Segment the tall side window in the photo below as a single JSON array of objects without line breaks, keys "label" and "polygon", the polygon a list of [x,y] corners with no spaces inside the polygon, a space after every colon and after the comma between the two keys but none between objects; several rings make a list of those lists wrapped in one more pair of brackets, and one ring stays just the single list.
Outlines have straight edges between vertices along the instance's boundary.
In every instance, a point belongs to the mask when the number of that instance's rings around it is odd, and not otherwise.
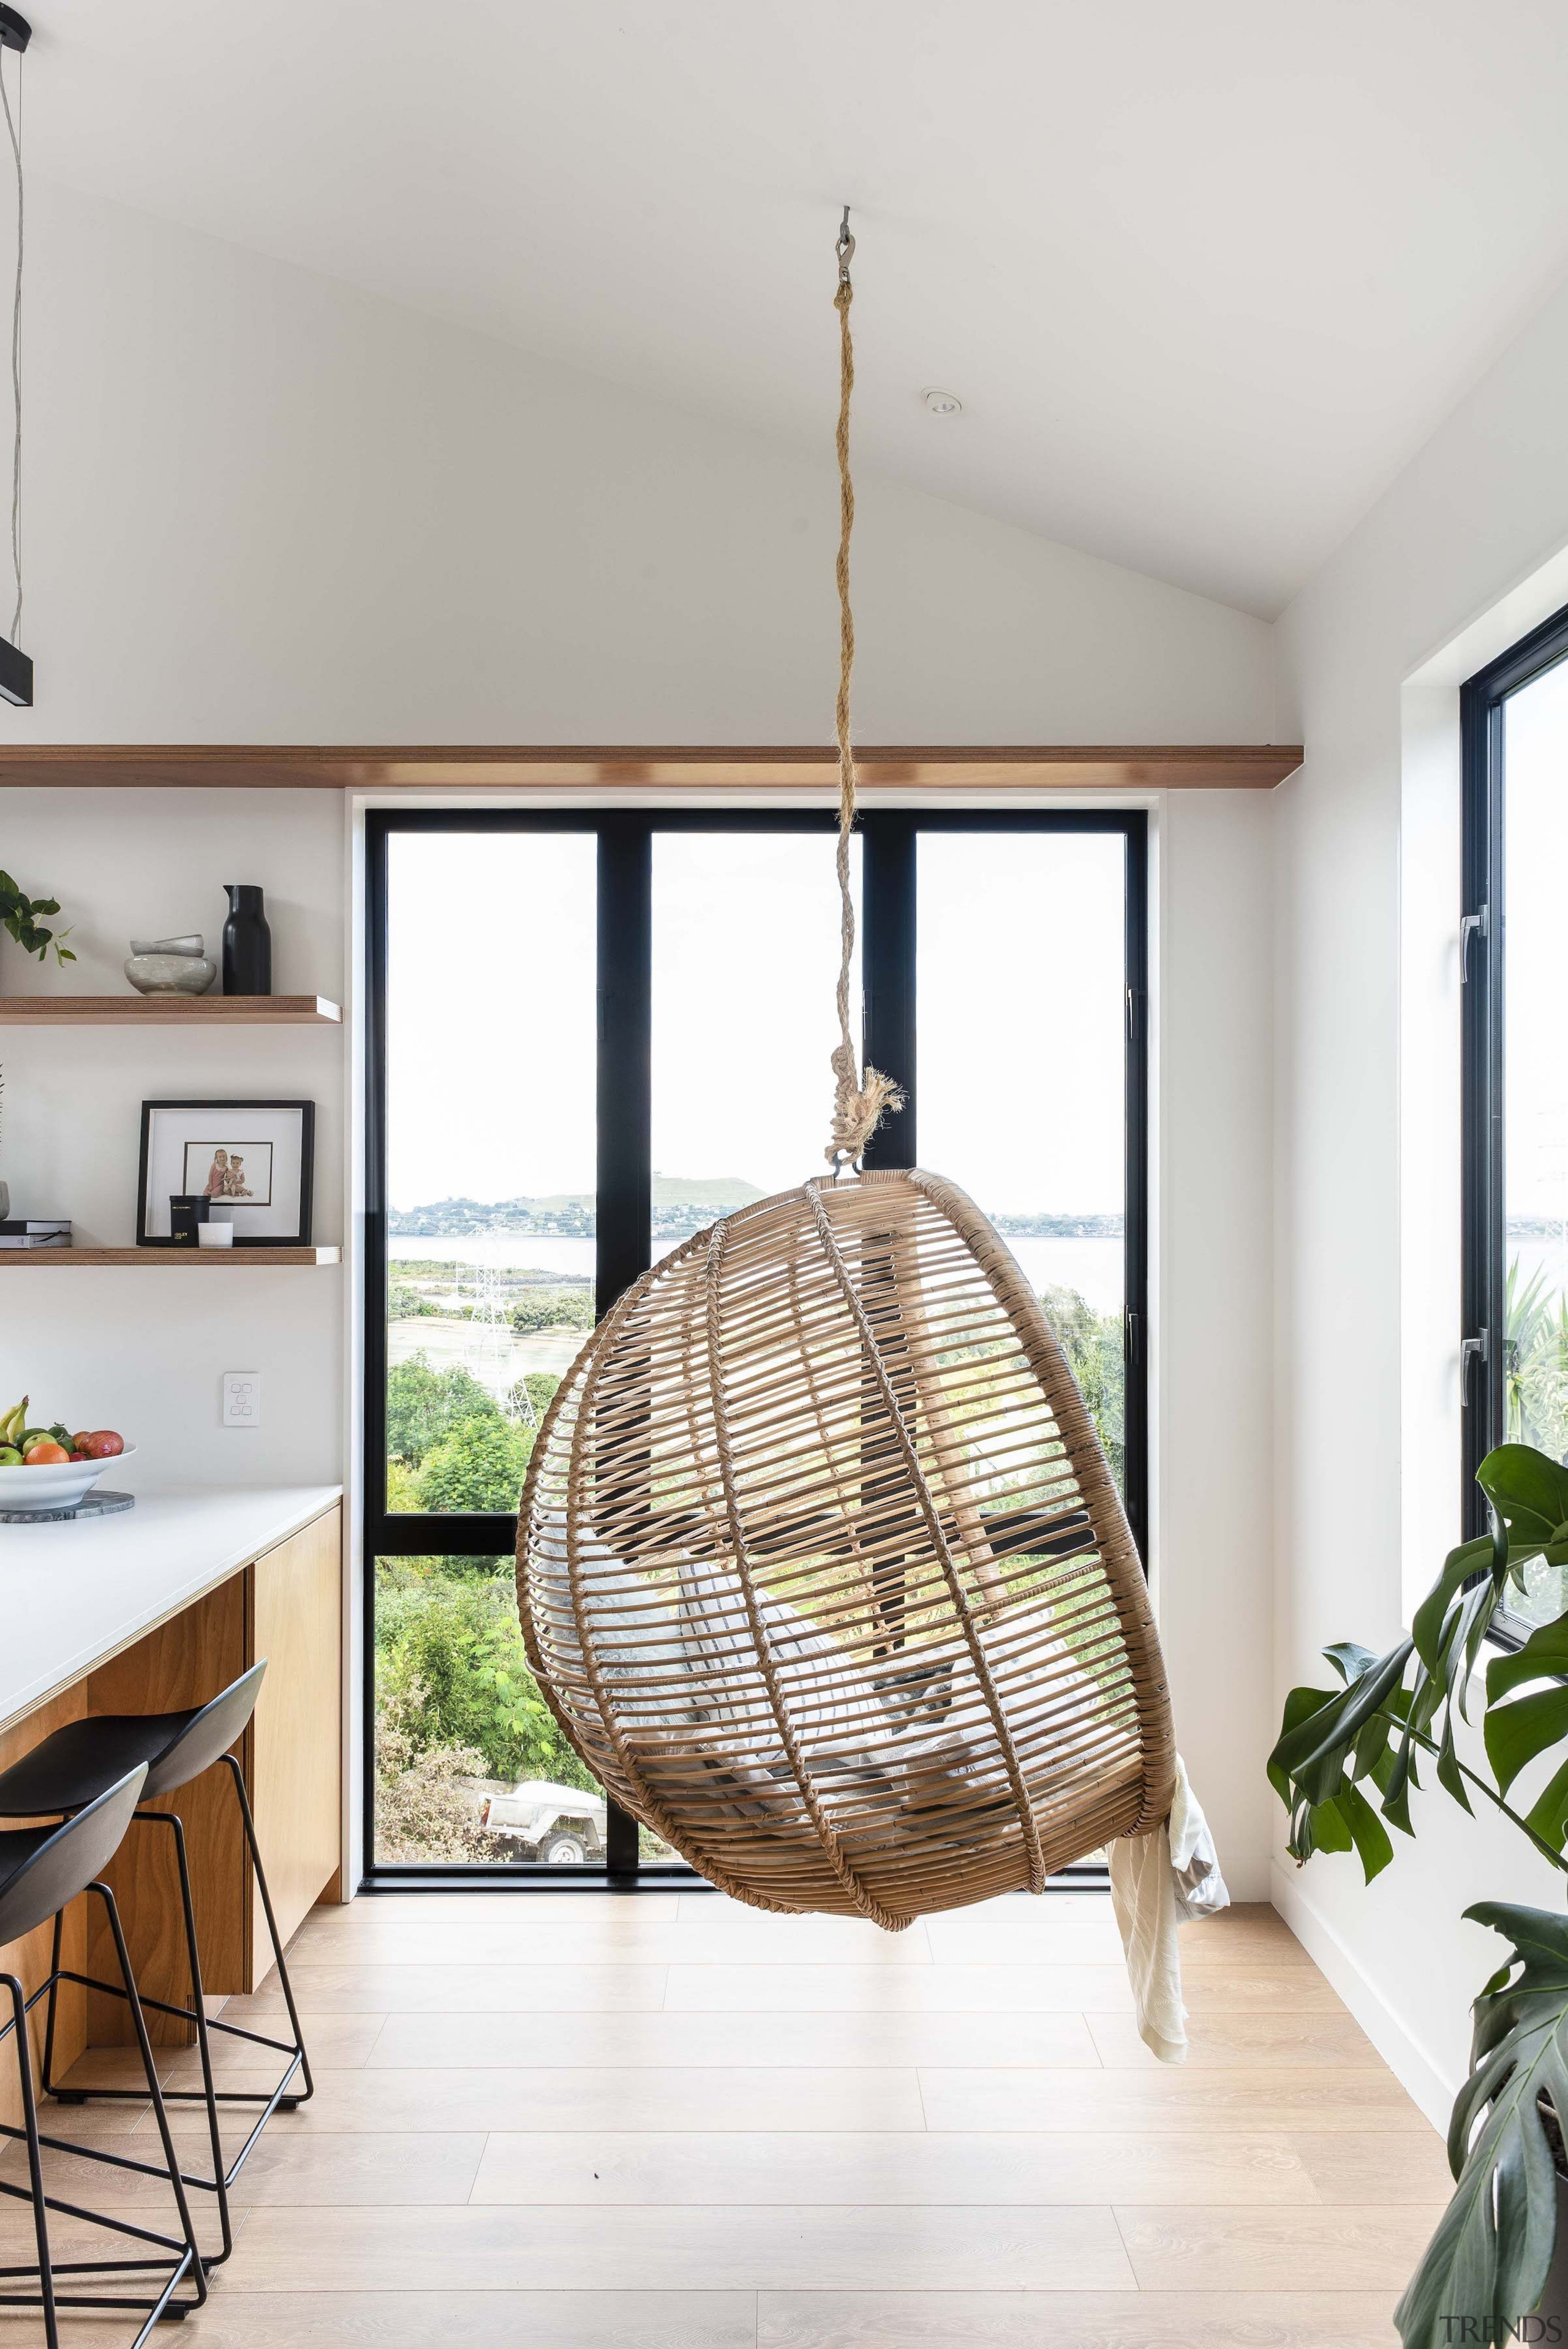
[{"label": "tall side window", "polygon": [[[831,812],[530,812],[388,810],[369,819],[367,1193],[365,1300],[366,1853],[371,1878],[459,1879],[566,1868],[608,1881],[682,1869],[676,1853],[608,1801],[567,1744],[521,1644],[512,1588],[517,1501],[542,1417],[588,1330],[651,1262],[725,1212],[824,1172],[840,928]],[[992,1216],[1057,1325],[1141,1542],[1146,1523],[1145,818],[1115,811],[965,815],[871,810],[861,819],[851,858],[861,933],[850,998],[869,1059],[898,1081],[907,1099],[867,1151],[871,1165],[932,1164],[955,1180]]]},{"label": "tall side window", "polygon": [[[1486,1520],[1473,1473],[1493,1444],[1514,1440],[1568,1461],[1568,1025],[1562,980],[1562,875],[1568,867],[1568,612],[1563,612],[1469,682],[1460,701],[1465,755],[1462,921],[1465,1180],[1463,1381],[1467,1527],[1479,1532]],[[1526,1590],[1510,1609],[1521,1633],[1560,1612],[1568,1598],[1564,1571],[1538,1563],[1526,1570]]]}]

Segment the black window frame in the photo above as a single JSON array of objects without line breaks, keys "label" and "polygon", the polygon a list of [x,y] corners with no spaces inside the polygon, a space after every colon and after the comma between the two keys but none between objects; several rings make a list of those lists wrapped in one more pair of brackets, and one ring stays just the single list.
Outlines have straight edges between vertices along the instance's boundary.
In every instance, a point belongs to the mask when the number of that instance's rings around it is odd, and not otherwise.
[{"label": "black window frame", "polygon": [[[386,1506],[387,1280],[386,1141],[388,843],[395,833],[575,831],[597,836],[597,1316],[651,1263],[652,850],[655,832],[832,833],[832,809],[622,807],[491,808],[459,805],[366,811],[365,1204],[363,1228],[363,1890],[512,1887],[546,1891],[701,1884],[687,1865],[639,1860],[636,1822],[611,1803],[604,1862],[562,1871],[524,1862],[434,1866],[378,1862],[375,1856],[375,1560],[398,1555],[500,1556],[515,1549],[516,1514],[389,1512]],[[1119,834],[1125,843],[1126,1070],[1124,1361],[1125,1501],[1130,1526],[1147,1570],[1150,1476],[1148,1260],[1149,1257],[1148,812],[1139,809],[935,810],[877,807],[858,813],[861,852],[861,934],[864,1056],[902,1085],[908,1105],[877,1133],[865,1156],[868,1166],[917,1164],[916,909],[918,835],[925,832]]]},{"label": "black window frame", "polygon": [[[1475,1471],[1506,1431],[1506,904],[1505,899],[1506,708],[1509,698],[1568,657],[1568,606],[1564,606],[1465,682],[1460,690],[1461,773],[1461,1023],[1462,1242],[1460,1374],[1462,1435],[1461,1523],[1467,1537],[1485,1532],[1489,1517]],[[1505,1647],[1521,1646],[1532,1626],[1503,1609],[1494,1619],[1491,1637]]]}]

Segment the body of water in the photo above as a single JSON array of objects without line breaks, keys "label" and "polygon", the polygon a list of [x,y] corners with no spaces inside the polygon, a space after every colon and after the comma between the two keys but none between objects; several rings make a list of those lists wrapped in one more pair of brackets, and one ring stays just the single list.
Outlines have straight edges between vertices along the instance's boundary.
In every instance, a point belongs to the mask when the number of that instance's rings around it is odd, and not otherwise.
[{"label": "body of water", "polygon": [[504,1401],[514,1382],[530,1371],[562,1375],[581,1347],[583,1332],[539,1332],[521,1335],[500,1328],[463,1319],[422,1316],[391,1321],[387,1334],[387,1359],[392,1366],[421,1353],[433,1370],[441,1371],[460,1364],[500,1401]]},{"label": "body of water", "polygon": [[[389,1246],[391,1264],[423,1260],[503,1269],[529,1269],[593,1279],[595,1243],[590,1238],[501,1233],[457,1237],[416,1236],[396,1238]],[[1123,1301],[1123,1243],[1119,1238],[1006,1237],[1026,1276],[1037,1291],[1052,1285],[1076,1289],[1099,1313],[1119,1312]],[[661,1254],[679,1242],[655,1243]]]}]

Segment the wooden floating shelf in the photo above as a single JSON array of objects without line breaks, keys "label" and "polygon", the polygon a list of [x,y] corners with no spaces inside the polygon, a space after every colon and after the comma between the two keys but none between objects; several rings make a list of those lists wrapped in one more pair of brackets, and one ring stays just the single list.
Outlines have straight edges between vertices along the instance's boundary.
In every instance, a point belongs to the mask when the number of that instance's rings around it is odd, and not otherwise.
[{"label": "wooden floating shelf", "polygon": [[343,1017],[340,1005],[318,996],[85,996],[40,994],[33,996],[0,998],[0,1026],[42,1024],[117,1026],[125,1024],[214,1026],[292,1024],[340,1025]]},{"label": "wooden floating shelf", "polygon": [[[0,747],[0,786],[68,787],[520,791],[634,791],[653,796],[671,790],[830,790],[836,783],[836,752],[830,745],[729,746],[67,745]],[[867,791],[942,788],[982,791],[1224,789],[1271,790],[1302,764],[1304,752],[1297,744],[1130,746],[856,746],[860,784]]]},{"label": "wooden floating shelf", "polygon": [[144,1268],[248,1267],[316,1267],[340,1264],[342,1252],[339,1247],[280,1247],[235,1246],[226,1249],[154,1247],[81,1247],[0,1249],[0,1267],[37,1266],[137,1266]]}]

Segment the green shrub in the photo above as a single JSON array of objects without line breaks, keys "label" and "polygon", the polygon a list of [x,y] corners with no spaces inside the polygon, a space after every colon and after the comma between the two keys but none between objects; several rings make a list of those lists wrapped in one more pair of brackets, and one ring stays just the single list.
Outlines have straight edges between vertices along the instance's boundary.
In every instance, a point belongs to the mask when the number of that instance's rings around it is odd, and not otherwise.
[{"label": "green shrub", "polygon": [[490,1392],[460,1364],[435,1371],[421,1350],[391,1369],[387,1378],[387,1423],[388,1454],[417,1466],[454,1427],[478,1417],[500,1418],[499,1407]]},{"label": "green shrub", "polygon": [[1078,1291],[1055,1285],[1042,1291],[1041,1300],[1075,1378],[1119,1491],[1124,1489],[1126,1447],[1124,1411],[1125,1379],[1123,1324],[1120,1315],[1098,1315]]},{"label": "green shrub", "polygon": [[514,1584],[509,1569],[497,1574],[494,1561],[474,1561],[483,1571],[454,1576],[428,1560],[382,1560],[377,1580],[377,1685],[378,1704],[390,1710],[412,1752],[457,1750],[481,1757],[484,1774],[511,1781],[534,1775],[585,1788],[593,1783],[561,1733],[528,1666],[517,1615]]},{"label": "green shrub", "polygon": [[418,1317],[432,1317],[438,1313],[438,1307],[418,1290],[406,1284],[394,1284],[390,1290],[387,1308],[387,1317],[389,1320]]},{"label": "green shrub", "polygon": [[542,1422],[545,1412],[561,1382],[557,1375],[542,1372],[528,1372],[511,1387],[509,1403],[513,1416],[525,1425],[529,1423],[531,1412],[535,1423]]},{"label": "green shrub", "polygon": [[589,1288],[544,1288],[531,1292],[510,1308],[509,1318],[513,1330],[521,1334],[554,1330],[587,1332],[594,1324],[593,1292]]},{"label": "green shrub", "polygon": [[397,1863],[462,1862],[481,1863],[513,1857],[509,1845],[480,1827],[477,1797],[462,1782],[482,1776],[485,1760],[478,1750],[435,1745],[424,1741],[425,1692],[412,1682],[393,1696],[378,1695],[377,1713],[376,1856],[379,1861]]},{"label": "green shrub", "polygon": [[415,1487],[419,1507],[430,1512],[475,1511],[514,1513],[517,1509],[533,1440],[532,1431],[502,1418],[492,1402],[490,1415],[471,1418],[451,1430],[426,1454]]}]

